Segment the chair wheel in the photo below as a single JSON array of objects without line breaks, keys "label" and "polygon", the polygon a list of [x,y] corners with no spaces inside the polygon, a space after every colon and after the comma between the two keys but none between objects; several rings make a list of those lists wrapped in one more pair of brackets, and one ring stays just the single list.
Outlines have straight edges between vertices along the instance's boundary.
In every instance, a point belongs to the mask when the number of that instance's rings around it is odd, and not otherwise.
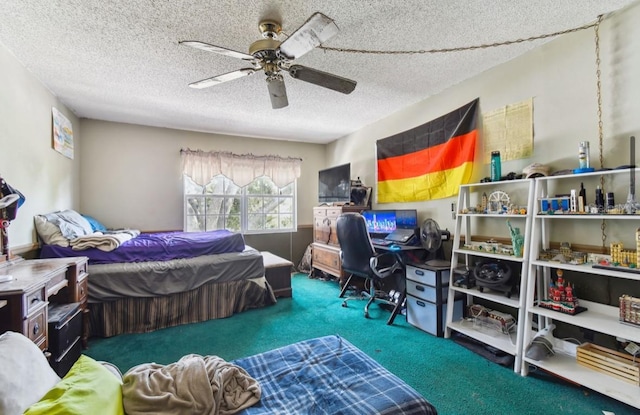
[{"label": "chair wheel", "polygon": [[346,302],[346,301],[342,303],[342,307],[347,308],[348,306]]}]

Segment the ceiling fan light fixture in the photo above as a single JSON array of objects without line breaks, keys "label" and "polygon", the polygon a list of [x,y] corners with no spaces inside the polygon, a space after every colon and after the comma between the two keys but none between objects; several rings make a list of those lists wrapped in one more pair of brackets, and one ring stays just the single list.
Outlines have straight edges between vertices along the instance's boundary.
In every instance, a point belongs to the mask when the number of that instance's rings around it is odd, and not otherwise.
[{"label": "ceiling fan light fixture", "polygon": [[267,76],[266,80],[269,93],[273,109],[277,109],[282,108],[288,106],[288,101],[284,79],[280,73],[274,73]]}]

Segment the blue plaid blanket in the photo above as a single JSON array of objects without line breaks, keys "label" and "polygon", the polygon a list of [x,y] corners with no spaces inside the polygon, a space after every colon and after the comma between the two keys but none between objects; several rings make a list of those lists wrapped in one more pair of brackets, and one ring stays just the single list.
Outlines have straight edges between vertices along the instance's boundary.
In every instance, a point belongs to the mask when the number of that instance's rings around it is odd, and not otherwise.
[{"label": "blue plaid blanket", "polygon": [[262,389],[261,402],[241,412],[241,414],[303,414],[307,415],[320,414],[334,415],[393,414],[437,414],[436,409],[414,389],[346,340],[338,336],[328,336],[299,342],[280,348],[233,361],[258,381]]}]

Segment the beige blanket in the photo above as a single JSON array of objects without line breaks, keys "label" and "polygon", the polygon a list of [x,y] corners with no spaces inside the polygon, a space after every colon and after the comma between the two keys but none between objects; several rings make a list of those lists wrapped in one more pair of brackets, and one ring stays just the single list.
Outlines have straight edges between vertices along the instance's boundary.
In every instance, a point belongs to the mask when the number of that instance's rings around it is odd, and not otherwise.
[{"label": "beige blanket", "polygon": [[123,243],[139,235],[139,230],[122,230],[124,231],[106,233],[100,232],[96,232],[69,240],[69,244],[73,250],[84,250],[90,248],[96,248],[106,252],[112,251],[117,248]]},{"label": "beige blanket", "polygon": [[187,415],[198,414],[222,415],[233,414],[253,405],[260,400],[261,392],[259,384],[242,368],[215,356],[203,356],[192,354],[183,357],[177,362],[165,366],[153,363],[139,365],[129,370],[123,377],[123,402],[125,411],[128,415],[147,414]]}]

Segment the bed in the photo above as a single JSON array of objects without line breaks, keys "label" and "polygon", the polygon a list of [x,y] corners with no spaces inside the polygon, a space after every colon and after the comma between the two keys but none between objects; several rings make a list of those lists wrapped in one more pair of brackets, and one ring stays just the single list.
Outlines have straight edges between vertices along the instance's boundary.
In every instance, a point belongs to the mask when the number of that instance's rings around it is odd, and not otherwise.
[{"label": "bed", "polygon": [[98,228],[77,212],[70,210],[35,216],[36,229],[42,243],[40,258],[55,258],[84,256],[88,258],[88,291],[90,336],[108,337],[124,333],[148,332],[166,327],[227,317],[250,308],[264,307],[276,303],[273,291],[264,277],[264,267],[261,253],[245,245],[243,235],[225,230],[205,232],[175,232],[141,233],[135,230],[110,231]]},{"label": "bed", "polygon": [[179,361],[165,365],[154,363],[143,363],[128,370],[123,376],[122,395],[125,412],[129,414],[187,415],[195,413],[259,415],[273,414],[380,415],[413,415],[436,414],[436,409],[412,387],[394,375],[344,338],[334,335],[305,340],[263,353],[227,362],[215,355],[204,356],[193,354],[183,356]]},{"label": "bed", "polygon": [[345,339],[339,336],[326,336],[300,342],[252,356],[235,360],[233,363],[245,369],[251,376],[257,380],[262,390],[260,402],[240,412],[245,415],[264,414],[341,414],[345,415],[378,414],[437,414],[436,408],[410,386]]}]

